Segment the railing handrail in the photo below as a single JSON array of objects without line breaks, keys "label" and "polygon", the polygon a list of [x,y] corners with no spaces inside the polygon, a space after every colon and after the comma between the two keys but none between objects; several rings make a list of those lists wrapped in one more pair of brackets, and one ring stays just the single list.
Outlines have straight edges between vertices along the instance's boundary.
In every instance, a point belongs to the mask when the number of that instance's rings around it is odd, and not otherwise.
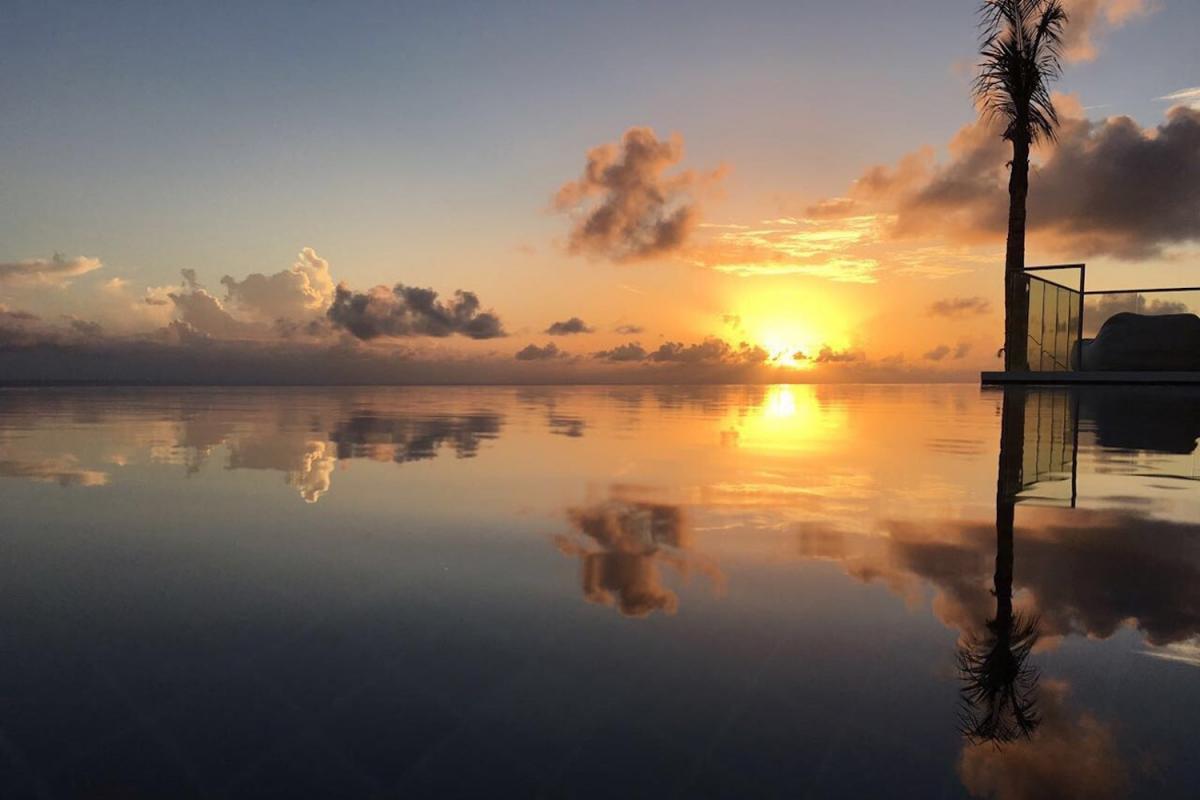
[{"label": "railing handrail", "polygon": [[1088,295],[1111,294],[1143,294],[1175,292],[1196,291],[1200,291],[1200,287],[1168,287],[1166,288],[1124,289],[1096,290],[1090,290],[1081,292],[1081,294]]}]

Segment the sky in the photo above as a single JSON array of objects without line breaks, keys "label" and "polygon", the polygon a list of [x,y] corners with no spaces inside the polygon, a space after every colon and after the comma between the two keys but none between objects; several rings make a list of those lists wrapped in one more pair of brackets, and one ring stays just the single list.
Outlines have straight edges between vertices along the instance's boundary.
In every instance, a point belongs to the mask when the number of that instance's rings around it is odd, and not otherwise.
[{"label": "sky", "polygon": [[[515,382],[705,380],[964,380],[998,364],[1007,150],[995,130],[979,122],[969,94],[978,44],[972,0],[706,3],[74,3],[9,1],[0,8],[0,362],[10,377],[111,379]],[[1031,180],[1030,263],[1088,262],[1091,288],[1197,283],[1200,219],[1200,6],[1190,0],[1071,0],[1066,70],[1055,88],[1063,124],[1057,145],[1040,148]]]}]

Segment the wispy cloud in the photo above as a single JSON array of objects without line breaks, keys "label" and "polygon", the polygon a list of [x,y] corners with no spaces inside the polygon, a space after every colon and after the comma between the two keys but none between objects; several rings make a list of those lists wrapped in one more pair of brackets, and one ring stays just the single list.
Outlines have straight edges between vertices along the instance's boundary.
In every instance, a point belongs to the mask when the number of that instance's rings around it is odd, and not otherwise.
[{"label": "wispy cloud", "polygon": [[1187,641],[1172,643],[1161,646],[1153,646],[1140,652],[1145,655],[1159,659],[1200,667],[1200,638],[1194,638]]},{"label": "wispy cloud", "polygon": [[81,256],[72,258],[57,253],[48,259],[34,259],[10,262],[0,262],[0,282],[51,285],[65,285],[73,279],[103,267],[99,259]]},{"label": "wispy cloud", "polygon": [[757,226],[709,224],[700,227],[711,234],[708,241],[685,254],[684,259],[696,265],[740,276],[799,274],[852,283],[874,283],[880,265],[876,259],[857,253],[854,249],[879,241],[881,220],[877,215],[863,215],[833,220],[809,218],[784,218],[764,221]]},{"label": "wispy cloud", "polygon": [[1156,100],[1177,104],[1185,105],[1191,108],[1200,109],[1200,87],[1193,87],[1184,89],[1156,98]]}]

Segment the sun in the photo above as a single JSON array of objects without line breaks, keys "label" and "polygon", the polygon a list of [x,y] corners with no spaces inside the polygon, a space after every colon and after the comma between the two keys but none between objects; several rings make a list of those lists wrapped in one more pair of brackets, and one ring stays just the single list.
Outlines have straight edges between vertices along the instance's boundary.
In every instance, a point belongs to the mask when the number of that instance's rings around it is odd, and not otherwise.
[{"label": "sun", "polygon": [[808,369],[812,367],[811,356],[814,352],[816,338],[799,332],[791,332],[787,334],[772,332],[768,332],[757,337],[758,343],[769,353],[769,362],[778,366],[796,369]]}]

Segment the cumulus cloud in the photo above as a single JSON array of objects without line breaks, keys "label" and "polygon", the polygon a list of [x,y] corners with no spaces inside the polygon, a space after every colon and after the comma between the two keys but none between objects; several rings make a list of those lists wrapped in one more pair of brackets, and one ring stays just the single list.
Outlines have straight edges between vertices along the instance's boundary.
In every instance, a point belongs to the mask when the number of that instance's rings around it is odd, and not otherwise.
[{"label": "cumulus cloud", "polygon": [[334,299],[327,312],[328,319],[337,327],[345,330],[362,341],[383,337],[445,337],[457,334],[474,339],[489,339],[506,335],[499,317],[490,311],[481,311],[479,298],[472,292],[457,290],[453,301],[440,302],[436,291],[397,284],[391,289],[379,285],[364,293],[355,292],[343,283],[336,287]]},{"label": "cumulus cloud", "polygon": [[615,327],[615,332],[624,335],[635,335],[643,333],[645,330],[643,326],[632,324],[622,324]]},{"label": "cumulus cloud", "polygon": [[9,262],[0,262],[0,284],[8,283],[16,284],[65,285],[73,279],[101,268],[102,264],[99,259],[81,256],[71,258],[57,253],[48,259],[37,259]]},{"label": "cumulus cloud", "polygon": [[865,361],[865,356],[862,352],[850,349],[838,350],[828,345],[823,345],[816,356],[812,357],[803,352],[796,352],[792,357],[798,361],[805,361],[811,359],[814,364],[838,364]]},{"label": "cumulus cloud", "polygon": [[[690,171],[671,175],[665,174],[683,159],[683,140],[678,135],[661,141],[651,128],[635,127],[626,131],[619,143],[602,145],[589,150],[583,174],[578,180],[565,183],[554,197],[554,208],[561,212],[571,212],[575,218],[569,237],[570,252],[598,255],[617,261],[633,261],[672,254],[681,248],[697,221],[696,191],[706,179]],[[719,177],[719,170],[709,178]]]},{"label": "cumulus cloud", "polygon": [[678,342],[667,342],[646,356],[648,360],[653,362],[698,363],[733,363],[758,364],[767,361],[769,353],[761,347],[744,342],[735,347],[721,339],[714,337],[710,337],[699,343],[688,345]]},{"label": "cumulus cloud", "polygon": [[323,314],[335,297],[335,288],[328,262],[318,256],[312,248],[304,248],[291,268],[269,275],[254,272],[240,281],[226,274],[221,280],[226,289],[226,300],[256,318],[268,321],[280,319],[299,319]]},{"label": "cumulus cloud", "polygon": [[180,270],[183,281],[183,286],[188,289],[192,290],[204,288],[198,280],[197,273],[194,268],[184,268]]},{"label": "cumulus cloud", "polygon": [[551,342],[541,347],[531,344],[522,349],[515,354],[516,360],[525,361],[541,361],[567,357],[567,353],[560,350],[555,344]]},{"label": "cumulus cloud", "polygon": [[1155,10],[1154,0],[1064,0],[1069,20],[1064,33],[1064,54],[1069,61],[1088,61],[1095,58],[1099,51],[1098,39],[1135,18]]},{"label": "cumulus cloud", "polygon": [[554,322],[545,330],[545,334],[558,336],[565,335],[591,333],[595,330],[588,326],[583,320],[578,317],[572,317],[567,320]]},{"label": "cumulus cloud", "polygon": [[937,300],[929,306],[927,313],[932,316],[951,317],[951,318],[981,315],[989,313],[991,309],[990,304],[985,298],[974,296],[972,297],[956,297]]},{"label": "cumulus cloud", "polygon": [[648,355],[647,351],[637,342],[623,344],[609,350],[600,351],[593,354],[593,358],[617,362],[637,362],[644,361]]},{"label": "cumulus cloud", "polygon": [[[1153,129],[1144,129],[1127,116],[1088,121],[1068,98],[1060,101],[1063,122],[1056,142],[1043,147],[1032,170],[1028,225],[1035,242],[1053,250],[1084,257],[1102,255],[1132,260],[1160,255],[1166,247],[1200,240],[1200,111],[1179,105],[1169,111],[1165,121]],[[907,155],[893,166],[877,166],[866,171],[852,189],[853,213],[886,215],[890,220],[886,235],[893,240],[909,238],[943,239],[970,245],[1002,242],[1006,227],[1009,148],[993,125],[980,121],[962,128],[949,145],[950,160],[939,164],[931,147]]]},{"label": "cumulus cloud", "polygon": [[172,292],[167,295],[173,304],[178,315],[178,320],[200,334],[225,339],[235,339],[253,337],[264,333],[261,329],[235,318],[222,304],[220,300],[201,288],[194,288],[189,291]]}]

